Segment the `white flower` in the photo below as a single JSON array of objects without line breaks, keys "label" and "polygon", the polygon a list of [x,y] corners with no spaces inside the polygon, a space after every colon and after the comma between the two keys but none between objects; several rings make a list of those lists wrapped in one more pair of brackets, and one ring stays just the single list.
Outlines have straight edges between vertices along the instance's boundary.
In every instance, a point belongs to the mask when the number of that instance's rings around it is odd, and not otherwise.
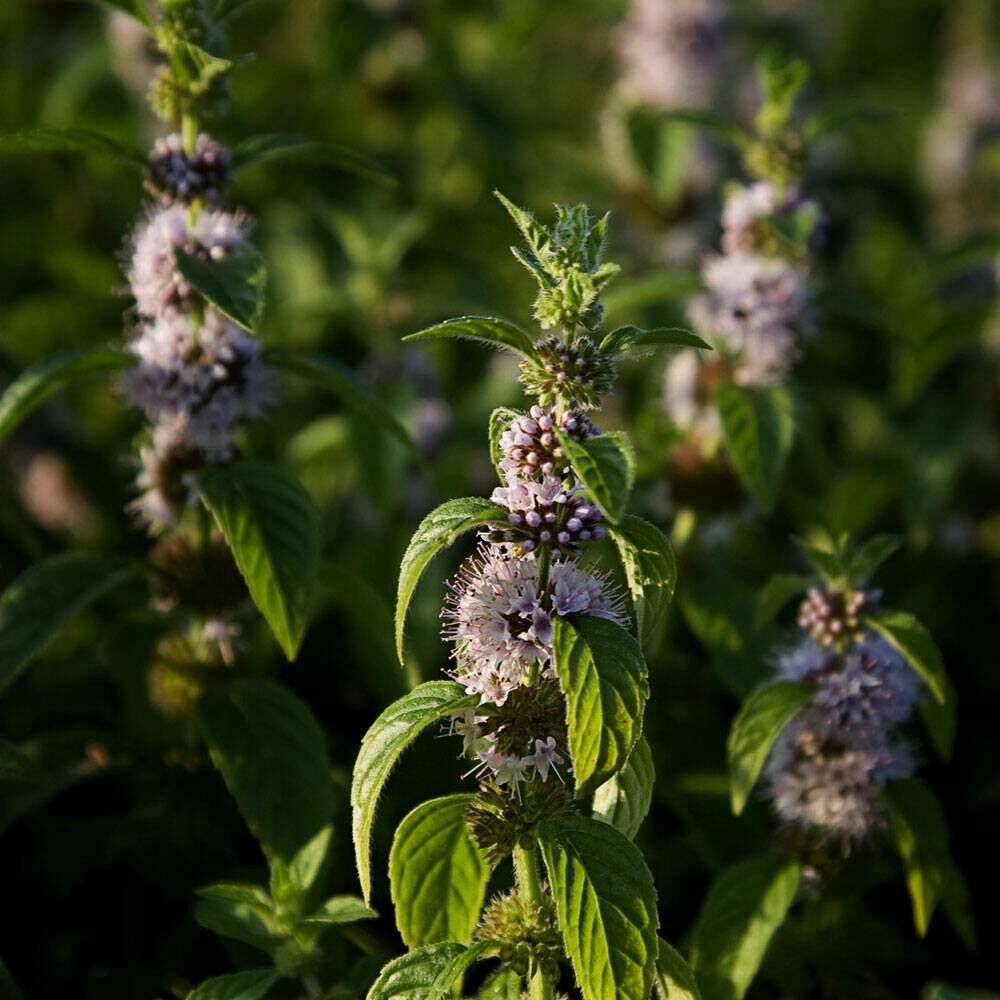
[{"label": "white flower", "polygon": [[563,759],[558,753],[555,739],[550,736],[544,741],[535,738],[535,753],[524,759],[526,763],[534,768],[536,774],[544,783],[547,779],[550,768],[559,777],[556,765],[563,763]]},{"label": "white flower", "polygon": [[163,313],[180,310],[190,298],[191,288],[177,270],[174,255],[177,249],[209,259],[218,259],[245,249],[248,245],[247,224],[241,215],[215,210],[201,210],[192,226],[189,222],[188,208],[180,204],[154,211],[131,238],[131,257],[127,275],[139,314],[150,317],[160,317]]}]

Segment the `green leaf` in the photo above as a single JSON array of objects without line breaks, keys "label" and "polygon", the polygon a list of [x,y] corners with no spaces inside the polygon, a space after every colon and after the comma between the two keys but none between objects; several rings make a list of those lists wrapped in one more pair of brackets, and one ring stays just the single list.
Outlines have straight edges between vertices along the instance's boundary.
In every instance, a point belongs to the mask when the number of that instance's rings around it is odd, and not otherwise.
[{"label": "green leaf", "polygon": [[577,796],[583,796],[596,789],[624,766],[641,733],[643,712],[649,692],[647,670],[637,640],[622,627],[608,620],[586,615],[577,615],[570,618],[555,617],[553,621],[553,663],[561,687],[567,699],[567,720],[569,744],[573,762]]},{"label": "green leaf", "polygon": [[307,925],[336,925],[376,918],[379,914],[358,897],[350,895],[337,895],[327,900],[303,922]]},{"label": "green leaf", "polygon": [[365,901],[369,901],[371,894],[371,872],[370,868],[371,834],[378,799],[384,784],[400,755],[428,725],[450,714],[476,705],[478,697],[466,695],[461,686],[453,681],[426,681],[388,707],[371,726],[363,739],[355,765],[351,792],[352,828],[358,871]]},{"label": "green leaf", "polygon": [[207,692],[198,703],[197,718],[215,766],[221,773],[243,817],[267,854],[289,861],[330,821],[335,793],[324,735],[312,713],[300,699],[277,683],[260,679],[239,679]]},{"label": "green leaf", "polygon": [[501,967],[487,979],[476,995],[477,1000],[522,1000],[522,977],[510,967]]},{"label": "green leaf", "polygon": [[649,811],[655,780],[655,770],[651,750],[645,738],[640,736],[622,769],[597,788],[594,794],[592,814],[594,818],[611,825],[632,841]]},{"label": "green leaf", "polygon": [[450,993],[452,985],[471,963],[493,946],[491,942],[483,942],[471,949],[454,942],[446,942],[422,946],[390,962],[385,966],[369,992],[367,1000],[441,1000]]},{"label": "green leaf", "polygon": [[846,568],[850,583],[854,586],[859,586],[865,584],[879,567],[898,550],[901,544],[901,540],[898,536],[887,534],[881,534],[873,537],[857,549],[849,559]]},{"label": "green leaf", "polygon": [[480,498],[463,498],[447,501],[425,517],[412,537],[402,559],[398,583],[395,622],[396,651],[401,664],[404,658],[404,634],[407,611],[420,578],[433,557],[455,542],[462,534],[492,522],[507,523],[507,511],[488,500]]},{"label": "green leaf", "polygon": [[664,534],[652,524],[629,514],[616,526],[612,526],[609,531],[620,556],[631,601],[638,634],[640,641],[646,640],[653,632],[666,613],[672,600],[676,583],[676,564],[673,552]]},{"label": "green leaf", "polygon": [[606,354],[617,355],[635,348],[667,346],[688,347],[706,350],[712,350],[711,346],[700,337],[685,328],[663,328],[645,329],[627,325],[616,329],[604,337],[600,344],[600,351]]},{"label": "green leaf", "polygon": [[198,483],[200,496],[221,530],[253,598],[289,660],[295,658],[304,635],[316,584],[320,542],[320,516],[310,497],[296,479],[280,466],[267,463],[243,461],[214,467],[200,476]]},{"label": "green leaf", "polygon": [[196,894],[202,898],[235,904],[252,910],[264,916],[270,915],[273,911],[272,900],[262,887],[251,883],[231,882],[220,882],[211,884],[195,890]]},{"label": "green leaf", "polygon": [[275,969],[264,968],[244,971],[213,978],[204,982],[188,995],[187,1000],[262,1000],[281,976]]},{"label": "green leaf", "polygon": [[442,941],[456,941],[463,944],[471,943],[483,903],[490,869],[468,832],[465,815],[473,795],[457,794],[427,801],[412,810],[397,829],[390,856],[390,879],[398,929],[405,944],[411,948]]},{"label": "green leaf", "polygon": [[788,724],[814,696],[816,690],[808,685],[789,682],[778,682],[758,688],[747,698],[733,722],[727,742],[727,754],[730,784],[730,799],[733,812],[737,815],[741,813],[764,766],[773,744]]},{"label": "green leaf", "polygon": [[918,703],[919,714],[937,753],[944,760],[949,760],[953,752],[957,726],[958,694],[949,678],[944,676],[944,701],[940,702],[928,692],[923,692]]},{"label": "green leaf", "polygon": [[662,938],[658,938],[658,951],[655,981],[660,1000],[701,1000],[701,995],[693,971],[681,954]]},{"label": "green leaf", "polygon": [[635,453],[627,435],[622,432],[609,432],[581,441],[574,440],[558,429],[557,434],[574,471],[597,505],[612,524],[617,525],[622,520],[635,479],[636,465]]},{"label": "green leaf", "polygon": [[281,937],[273,931],[271,921],[258,907],[217,898],[207,897],[199,900],[194,909],[194,920],[202,927],[220,936],[243,943],[267,955],[272,955],[281,943]]},{"label": "green leaf", "polygon": [[307,893],[315,884],[321,870],[331,842],[333,830],[332,826],[328,825],[322,828],[307,842],[301,847],[287,864],[279,857],[272,858],[272,881],[279,884],[271,888],[276,899],[281,900],[290,888],[298,895]]},{"label": "green leaf", "polygon": [[783,922],[795,898],[799,882],[800,868],[798,863],[762,857],[742,862],[726,870],[712,886],[703,904],[691,937],[690,947],[691,965],[696,975],[704,1000],[742,1000],[759,969],[772,937]]},{"label": "green leaf", "polygon": [[208,303],[233,322],[250,333],[255,332],[263,315],[267,275],[263,258],[255,251],[244,251],[214,260],[205,260],[176,249],[175,258],[179,272]]},{"label": "green leaf", "polygon": [[269,346],[262,351],[262,358],[266,363],[289,373],[309,379],[339,397],[344,405],[361,417],[373,421],[395,437],[411,452],[419,453],[418,447],[406,429],[396,416],[378,397],[371,389],[363,384],[351,370],[334,359],[318,352],[294,350],[279,346]]},{"label": "green leaf", "polygon": [[537,360],[537,352],[529,335],[515,325],[505,320],[487,317],[465,316],[446,321],[402,338],[406,341],[443,338],[449,337],[472,340],[499,348],[505,348],[513,350],[532,360]]},{"label": "green leaf", "polygon": [[26,369],[0,394],[0,442],[15,429],[19,424],[48,398],[71,382],[105,375],[132,367],[136,361],[133,356],[122,351],[101,348],[81,351],[72,351],[51,356]]},{"label": "green leaf", "polygon": [[879,632],[910,664],[923,679],[938,702],[944,703],[948,681],[940,651],[929,633],[914,616],[906,612],[887,611],[881,614],[866,619],[867,624]]},{"label": "green leaf", "polygon": [[255,136],[242,141],[232,149],[231,165],[234,173],[258,164],[290,159],[324,165],[386,184],[396,183],[385,167],[355,150],[336,144],[315,141],[296,135],[274,133]]},{"label": "green leaf", "polygon": [[787,603],[794,598],[807,592],[811,581],[806,577],[799,574],[783,573],[772,576],[763,587],[758,599],[754,621],[755,628],[760,629],[772,623]]},{"label": "green leaf", "polygon": [[516,418],[523,415],[523,411],[507,407],[500,407],[493,410],[489,419],[489,443],[491,460],[497,472],[499,478],[504,481],[505,477],[500,467],[501,461],[503,457],[499,442],[501,436]]},{"label": "green leaf", "polygon": [[71,619],[116,587],[140,577],[143,572],[143,564],[126,558],[101,556],[84,553],[67,553],[37,562],[15,579],[0,596],[0,693],[43,651],[50,639],[60,632]]},{"label": "green leaf", "polygon": [[86,129],[59,127],[44,127],[0,135],[0,153],[66,152],[79,153],[92,153],[106,156],[140,169],[145,169],[146,157],[139,149],[108,136]]},{"label": "green leaf", "polygon": [[791,447],[794,431],[794,418],[791,397],[784,388],[760,390],[748,389],[725,383],[718,386],[715,397],[727,450],[736,471],[751,495],[767,510],[772,510],[777,495],[787,456]]},{"label": "green leaf", "polygon": [[679,122],[695,125],[709,132],[740,150],[746,150],[752,141],[752,136],[738,124],[731,122],[712,112],[695,108],[673,109],[663,112],[660,116],[663,122]]},{"label": "green leaf", "polygon": [[626,837],[607,824],[583,817],[566,817],[546,820],[538,827],[538,840],[546,865],[567,954],[571,960],[584,1000],[648,1000],[653,982],[657,952],[657,898],[652,878],[640,852]]},{"label": "green leaf", "polygon": [[949,851],[949,835],[943,810],[931,790],[917,778],[888,783],[884,791],[893,838],[904,865],[911,902],[915,929],[921,938],[926,936],[934,910],[952,884],[959,883],[960,892],[950,891],[950,900],[959,904],[958,912],[952,917],[957,927],[971,923],[971,916],[961,904],[969,896],[961,874]]}]

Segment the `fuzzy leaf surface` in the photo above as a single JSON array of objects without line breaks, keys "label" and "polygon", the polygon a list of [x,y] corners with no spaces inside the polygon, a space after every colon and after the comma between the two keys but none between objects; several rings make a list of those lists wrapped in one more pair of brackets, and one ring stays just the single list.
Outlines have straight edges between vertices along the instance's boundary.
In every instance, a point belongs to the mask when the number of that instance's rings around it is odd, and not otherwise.
[{"label": "fuzzy leaf surface", "polygon": [[798,863],[760,857],[741,862],[722,873],[712,886],[703,904],[691,937],[690,948],[691,966],[696,975],[704,1000],[742,1000],[758,971],[773,936],[784,920],[797,892],[800,870]]},{"label": "fuzzy leaf surface", "polygon": [[610,527],[609,532],[618,550],[631,600],[640,641],[647,639],[667,612],[675,590],[677,572],[674,554],[666,537],[657,527],[642,519],[629,514],[616,526]]},{"label": "fuzzy leaf surface", "polygon": [[482,942],[471,949],[452,941],[423,946],[389,962],[383,969],[368,994],[367,1000],[442,1000],[450,994],[453,985],[469,965],[493,946],[490,942]]},{"label": "fuzzy leaf surface", "polygon": [[662,1000],[701,1000],[701,996],[694,973],[683,956],[666,941],[659,937],[655,982],[658,997]]},{"label": "fuzzy leaf surface", "polygon": [[338,895],[328,899],[302,922],[307,925],[337,925],[375,918],[379,915],[361,899],[352,895]]},{"label": "fuzzy leaf surface", "polygon": [[784,388],[753,390],[724,383],[716,389],[715,399],[722,425],[726,448],[735,469],[748,491],[767,511],[773,508],[794,434],[794,417],[791,397]]},{"label": "fuzzy leaf surface", "polygon": [[637,640],[622,627],[608,620],[586,615],[577,615],[569,618],[553,617],[553,661],[558,680],[567,700],[567,726],[578,797],[588,794],[606,781],[624,766],[641,734],[643,713],[649,692],[646,666]]},{"label": "fuzzy leaf surface", "polygon": [[655,780],[655,769],[651,750],[645,738],[640,735],[624,767],[596,789],[593,799],[593,817],[614,827],[633,841],[649,811]]},{"label": "fuzzy leaf surface", "polygon": [[624,432],[609,432],[578,442],[557,429],[557,434],[574,471],[599,508],[613,525],[618,525],[622,520],[635,479],[636,459],[633,446]]},{"label": "fuzzy leaf surface", "polygon": [[507,511],[484,498],[461,498],[447,501],[425,517],[415,532],[402,558],[398,582],[395,627],[396,651],[401,664],[404,658],[404,634],[407,611],[422,574],[434,556],[455,542],[462,534],[492,522],[506,523]]},{"label": "fuzzy leaf surface", "polygon": [[469,944],[478,921],[485,895],[490,869],[468,832],[464,816],[473,796],[469,794],[456,794],[424,802],[410,812],[397,829],[390,856],[390,878],[397,925],[404,942],[408,947],[447,941]]},{"label": "fuzzy leaf surface", "polygon": [[279,978],[279,973],[275,969],[262,968],[225,975],[205,981],[189,994],[187,1000],[262,1000]]},{"label": "fuzzy leaf surface", "polygon": [[625,836],[607,824],[586,817],[564,817],[545,821],[538,827],[538,841],[545,861],[566,950],[585,1000],[648,1000],[653,983],[657,951],[657,924],[656,893],[651,876],[640,852]]},{"label": "fuzzy leaf surface", "polygon": [[77,615],[110,591],[143,575],[142,564],[124,557],[111,557],[81,553],[67,553],[39,561],[27,569],[8,586],[0,596],[0,693],[44,650],[47,643]]},{"label": "fuzzy leaf surface", "polygon": [[130,354],[119,350],[100,348],[98,349],[66,352],[51,356],[27,368],[7,386],[0,397],[0,442],[47,399],[70,383],[115,373],[133,367],[136,359]]},{"label": "fuzzy leaf surface", "polygon": [[503,457],[499,442],[502,435],[516,418],[523,415],[522,411],[507,407],[500,407],[493,410],[490,416],[488,434],[491,460],[502,482],[504,477],[500,468],[500,463]]},{"label": "fuzzy leaf surface", "polygon": [[461,685],[451,681],[426,681],[388,707],[371,726],[364,738],[355,764],[351,791],[352,829],[359,877],[366,902],[371,899],[371,835],[378,799],[384,784],[400,755],[426,727],[450,714],[476,705],[478,697],[466,695]]},{"label": "fuzzy leaf surface", "polygon": [[320,542],[320,516],[311,499],[299,482],[282,467],[268,463],[242,461],[213,467],[198,479],[200,496],[223,534],[256,605],[263,615],[289,660],[294,660],[304,635],[316,585]]},{"label": "fuzzy leaf surface", "polygon": [[727,755],[730,785],[730,799],[733,812],[737,815],[741,813],[762,770],[774,743],[788,724],[813,698],[816,690],[810,685],[787,682],[779,682],[756,688],[745,701],[733,722],[727,742]]},{"label": "fuzzy leaf surface", "polygon": [[314,716],[304,703],[282,685],[261,679],[240,679],[205,694],[199,702],[197,718],[215,766],[219,770],[244,819],[267,854],[274,855],[288,862],[330,822],[335,795],[325,738]]}]

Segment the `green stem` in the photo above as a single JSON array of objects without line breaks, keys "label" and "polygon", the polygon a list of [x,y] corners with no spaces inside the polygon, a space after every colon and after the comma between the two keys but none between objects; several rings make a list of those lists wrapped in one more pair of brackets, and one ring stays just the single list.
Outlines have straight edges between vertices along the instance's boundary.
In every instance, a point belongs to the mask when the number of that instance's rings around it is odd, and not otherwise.
[{"label": "green stem", "polygon": [[183,145],[185,153],[190,156],[194,153],[198,134],[198,124],[197,117],[188,111],[181,116],[181,126]]},{"label": "green stem", "polygon": [[[520,893],[530,904],[540,904],[543,899],[538,853],[535,847],[526,848],[517,846],[513,855],[516,884]],[[554,1000],[554,984],[533,961],[529,974],[528,989],[529,1000]]]}]

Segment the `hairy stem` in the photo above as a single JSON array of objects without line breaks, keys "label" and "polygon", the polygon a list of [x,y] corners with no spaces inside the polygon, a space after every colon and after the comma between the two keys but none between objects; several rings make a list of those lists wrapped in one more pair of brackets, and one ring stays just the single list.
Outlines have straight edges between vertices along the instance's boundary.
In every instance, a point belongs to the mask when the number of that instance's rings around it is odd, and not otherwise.
[{"label": "hairy stem", "polygon": [[[515,848],[513,856],[516,882],[519,891],[529,903],[537,904],[542,901],[541,876],[537,848],[525,848],[520,846]],[[528,983],[530,1000],[554,1000],[554,984],[533,961]]]}]

